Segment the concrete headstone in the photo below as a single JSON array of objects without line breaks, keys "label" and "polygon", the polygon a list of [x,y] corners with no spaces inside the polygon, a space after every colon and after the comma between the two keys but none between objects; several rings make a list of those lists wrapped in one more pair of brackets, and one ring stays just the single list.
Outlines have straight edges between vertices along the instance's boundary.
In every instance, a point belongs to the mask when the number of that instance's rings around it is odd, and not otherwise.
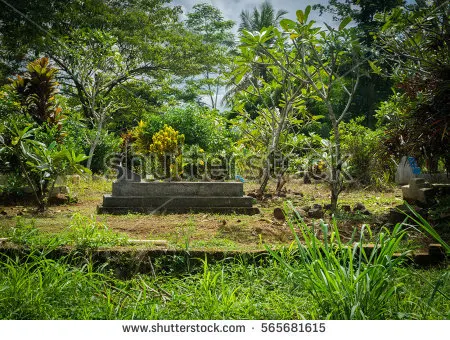
[{"label": "concrete headstone", "polygon": [[404,156],[401,159],[400,163],[398,165],[395,180],[396,183],[402,185],[408,184],[412,178],[414,178],[421,174],[421,171],[417,164],[417,162],[414,157],[410,157]]}]

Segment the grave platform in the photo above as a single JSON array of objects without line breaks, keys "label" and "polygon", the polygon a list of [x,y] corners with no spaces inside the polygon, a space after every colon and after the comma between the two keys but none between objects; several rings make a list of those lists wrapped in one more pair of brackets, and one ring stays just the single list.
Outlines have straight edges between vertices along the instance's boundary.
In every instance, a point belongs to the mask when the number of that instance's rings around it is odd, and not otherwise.
[{"label": "grave platform", "polygon": [[238,182],[134,182],[121,180],[113,183],[112,194],[103,195],[103,204],[97,208],[98,214],[126,214],[131,212],[151,214],[156,213],[183,213],[196,212],[219,213],[255,214],[259,213],[259,209],[252,206],[253,198],[248,196],[244,196],[243,183]]}]

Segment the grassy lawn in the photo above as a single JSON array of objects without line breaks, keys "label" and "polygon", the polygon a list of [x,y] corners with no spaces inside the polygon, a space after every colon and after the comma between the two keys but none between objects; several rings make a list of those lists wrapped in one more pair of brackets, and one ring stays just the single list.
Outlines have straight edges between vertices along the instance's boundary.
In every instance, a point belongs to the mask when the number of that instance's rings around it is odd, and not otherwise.
[{"label": "grassy lawn", "polygon": [[[145,215],[139,214],[117,215],[96,215],[96,207],[102,203],[102,195],[111,192],[111,181],[100,179],[87,181],[81,180],[77,185],[69,184],[71,194],[77,197],[77,203],[50,207],[46,213],[39,215],[33,214],[33,206],[8,206],[0,208],[6,215],[0,217],[0,235],[7,236],[10,228],[15,226],[18,214],[25,224],[33,221],[34,225],[42,234],[50,236],[64,233],[72,222],[73,214],[79,214],[93,218],[109,227],[113,231],[127,235],[130,239],[166,240],[170,249],[235,250],[242,251],[263,250],[264,244],[275,245],[290,244],[293,240],[293,235],[287,223],[276,219],[273,214],[274,208],[278,207],[282,208],[285,200],[291,201],[295,206],[300,208],[314,204],[328,204],[330,192],[324,183],[306,185],[297,180],[290,181],[287,185],[287,198],[274,197],[254,204],[262,213],[253,216],[241,215],[208,214],[202,213],[186,214]],[[390,192],[373,192],[362,190],[352,190],[341,194],[340,204],[353,206],[361,201],[372,214],[371,216],[344,214],[337,215],[340,231],[344,237],[350,237],[355,228],[360,228],[362,224],[377,225],[378,217],[389,209],[402,202],[400,189],[396,189]],[[245,183],[244,190],[247,193],[257,188],[258,183]],[[270,183],[269,192],[274,190],[275,183]],[[308,224],[315,223],[312,219],[304,218]],[[325,221],[330,219],[329,215],[325,215]]]},{"label": "grassy lawn", "polygon": [[[274,218],[273,210],[288,200],[299,209],[307,205],[328,203],[328,189],[322,184],[304,185],[294,181],[288,184],[287,198],[276,198],[256,203],[262,214],[252,216],[207,214],[127,215],[95,215],[96,207],[102,200],[102,194],[110,191],[111,183],[103,179],[71,185],[71,193],[78,195],[78,203],[53,206],[43,215],[34,215],[32,207],[20,206],[0,207],[2,212],[0,235],[12,237],[16,243],[29,246],[29,251],[17,257],[0,254],[0,319],[328,319],[448,319],[450,311],[450,286],[447,262],[430,269],[419,269],[391,256],[396,252],[414,248],[413,233],[381,230],[376,224],[379,215],[402,201],[398,190],[384,193],[356,190],[342,193],[341,204],[352,205],[361,202],[373,213],[369,216],[340,215],[336,221],[337,229],[329,230],[338,248],[327,248],[321,244],[320,234],[309,226],[318,222],[306,218],[304,223],[293,223],[307,247],[300,246],[287,223]],[[104,247],[127,250],[154,249],[221,251],[240,251],[247,252],[266,249],[266,245],[274,246],[275,251],[263,257],[258,255],[236,256],[213,262],[178,254],[150,259],[151,269],[146,275],[132,272],[127,279],[122,278],[108,263],[94,264],[88,252],[76,252],[54,259],[45,252],[65,244],[88,248]],[[355,228],[359,231],[364,224],[372,224],[377,231],[371,238],[384,241],[375,257],[359,257],[345,245]],[[130,245],[127,238],[167,240],[163,245]],[[249,192],[257,187],[257,183],[247,183],[244,191]],[[123,269],[130,263],[124,258],[118,265]]]}]

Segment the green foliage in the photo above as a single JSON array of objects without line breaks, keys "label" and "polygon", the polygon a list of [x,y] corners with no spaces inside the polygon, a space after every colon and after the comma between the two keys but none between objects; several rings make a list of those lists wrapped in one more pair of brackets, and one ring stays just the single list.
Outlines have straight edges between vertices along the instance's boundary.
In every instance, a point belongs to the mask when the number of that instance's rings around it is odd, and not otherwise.
[{"label": "green foliage", "polygon": [[[321,313],[322,296],[316,301],[306,290],[307,286],[282,265],[271,259],[255,258],[229,260],[213,264],[206,261],[201,263],[197,260],[190,274],[172,271],[177,265],[182,271],[186,265],[184,257],[157,258],[154,262],[155,276],[137,275],[127,280],[121,280],[114,277],[104,269],[95,269],[88,259],[80,259],[85,265],[77,267],[70,263],[70,256],[55,261],[46,257],[46,252],[35,252],[25,257],[9,257],[2,255],[0,259],[0,290],[3,294],[0,300],[0,319],[79,319],[88,320],[95,319],[180,320],[193,319],[206,320],[217,319],[238,320],[257,319],[276,320],[325,319],[332,316]],[[433,296],[433,289],[427,284],[441,277],[442,271],[432,269],[424,270],[406,269],[398,279],[404,283],[399,300],[392,299],[389,303],[391,309],[387,319],[448,319],[448,301],[439,294]],[[295,266],[295,255],[286,250],[281,255]],[[439,290],[449,289],[444,280]]]},{"label": "green foliage", "polygon": [[431,236],[438,242],[442,245],[447,255],[450,255],[450,245],[446,243],[438,232],[431,225],[428,221],[427,221],[418,213],[406,202],[405,203],[405,204],[408,209],[410,213],[411,214],[406,214],[410,220],[411,219],[414,222],[422,229]]},{"label": "green foliage", "polygon": [[154,134],[153,133],[152,139],[153,143],[148,148],[147,152],[153,153],[157,156],[161,166],[164,170],[165,174],[165,178],[177,178],[182,171],[181,160],[182,153],[185,136],[166,124],[162,129]]},{"label": "green foliage", "polygon": [[96,220],[94,216],[91,218],[77,213],[72,216],[72,219],[67,232],[64,236],[67,245],[73,246],[77,248],[97,248],[101,246],[105,247],[109,247],[123,245],[128,245],[128,236],[114,232],[104,224]]},{"label": "green foliage", "polygon": [[[396,83],[399,92],[402,96],[403,105],[396,108],[403,114],[397,116],[399,124],[388,122],[387,127],[389,137],[388,142],[394,146],[401,145],[393,151],[398,153],[403,152],[398,156],[413,155],[424,163],[429,172],[439,172],[439,161],[442,160],[447,171],[450,166],[450,152],[448,146],[450,142],[450,136],[449,132],[450,120],[448,112],[450,93],[449,81],[450,77],[450,42],[448,38],[450,34],[450,27],[448,23],[449,3],[440,1],[421,2],[414,5],[396,8],[387,16],[377,15],[376,19],[383,24],[382,29],[375,35],[381,51],[380,57],[384,70]],[[390,101],[394,104],[398,104],[398,94],[394,94]]]},{"label": "green foliage", "polygon": [[239,32],[243,33],[243,31],[260,31],[264,28],[267,28],[271,26],[277,26],[279,21],[283,16],[287,14],[287,10],[278,10],[276,13],[272,4],[268,1],[264,1],[258,8],[254,7],[252,12],[246,10],[242,11],[240,15],[241,21],[239,28]]},{"label": "green foliage", "polygon": [[[404,260],[407,253],[403,253],[399,256],[394,256],[406,234],[401,225],[396,225],[392,233],[385,230],[378,234],[373,248],[370,252],[363,249],[366,242],[364,226],[360,233],[359,241],[354,243],[354,238],[344,243],[334,220],[331,227],[321,221],[321,228],[323,239],[319,239],[315,229],[307,226],[291,204],[285,213],[294,212],[295,216],[288,222],[295,235],[300,266],[293,266],[277,254],[271,251],[273,256],[279,260],[281,264],[287,267],[297,279],[305,285],[308,291],[318,303],[320,310],[320,314],[332,319],[386,319],[390,314],[390,301],[395,300],[401,285],[396,276],[399,266]],[[299,228],[300,236],[295,232],[295,228]],[[368,230],[370,236],[372,231]]]},{"label": "green foliage", "polygon": [[144,125],[139,132],[136,143],[140,149],[147,149],[152,142],[152,138],[154,134],[162,129],[166,123],[185,136],[185,145],[198,145],[205,150],[211,152],[224,150],[230,148],[230,134],[226,129],[224,118],[216,111],[211,111],[207,109],[196,106],[188,105],[189,106],[173,108],[160,115],[150,115],[144,118]]},{"label": "green foliage", "polygon": [[[16,91],[12,91],[11,87],[9,85],[5,85],[0,88],[0,120],[3,121],[7,120],[9,118],[10,120],[12,116],[19,116],[17,114],[20,110],[20,104],[19,97]],[[0,126],[0,133],[3,133],[3,126]]]},{"label": "green foliage", "polygon": [[58,124],[60,128],[62,118],[61,109],[57,104],[55,98],[58,84],[55,77],[58,70],[49,64],[49,59],[44,57],[36,60],[27,65],[28,72],[23,76],[18,76],[12,83],[12,87],[18,95],[21,102],[21,106],[25,114],[29,114],[40,126],[45,123],[54,124]]},{"label": "green foliage", "polygon": [[29,125],[22,129],[13,123],[12,127],[8,127],[8,135],[4,136],[0,136],[0,142],[3,146],[0,150],[0,154],[5,154],[15,160],[19,167],[18,171],[33,191],[39,210],[44,210],[47,205],[50,193],[54,186],[57,177],[63,175],[70,173],[89,173],[89,170],[79,164],[88,157],[68,150],[64,146],[53,141],[51,144],[47,145],[35,139],[36,133],[40,128],[33,128]]},{"label": "green foliage", "polygon": [[15,244],[28,246],[41,245],[45,243],[40,234],[39,229],[35,227],[34,221],[27,223],[22,217],[17,217],[16,222],[16,226],[12,228],[7,235],[10,241]]},{"label": "green foliage", "polygon": [[[120,137],[106,130],[102,130],[101,134],[99,136],[99,140],[94,153],[92,159],[90,166],[91,172],[96,173],[106,173],[110,168],[108,162],[109,157],[114,154],[120,151],[120,146],[122,141]],[[88,130],[87,134],[94,138],[96,131],[92,130]],[[89,152],[89,148],[84,143],[84,148],[83,152],[87,154]],[[86,162],[83,163],[86,165]]]},{"label": "green foliage", "polygon": [[218,105],[218,94],[221,87],[225,85],[223,74],[231,62],[231,53],[234,46],[234,37],[231,30],[235,22],[228,20],[224,20],[222,13],[218,9],[211,5],[203,3],[193,5],[193,11],[187,14],[186,26],[188,30],[196,34],[201,40],[204,51],[200,52],[204,57],[202,60],[202,71],[203,75],[200,80],[198,76],[191,80],[191,83],[195,83],[200,88],[199,95],[207,95],[209,99],[211,108],[216,109]]},{"label": "green foliage", "polygon": [[384,189],[388,187],[393,183],[395,171],[395,164],[386,152],[383,143],[384,134],[381,129],[375,130],[370,129],[361,125],[364,117],[359,117],[361,118],[352,120],[348,123],[342,123],[340,127],[341,135],[342,151],[348,165],[347,170],[353,179],[364,185],[377,189]]}]

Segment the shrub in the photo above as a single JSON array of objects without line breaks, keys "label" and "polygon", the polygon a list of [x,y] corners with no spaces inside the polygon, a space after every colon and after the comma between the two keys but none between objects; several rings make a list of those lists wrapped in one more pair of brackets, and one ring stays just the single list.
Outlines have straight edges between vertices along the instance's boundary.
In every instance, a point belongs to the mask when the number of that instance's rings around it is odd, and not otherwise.
[{"label": "shrub", "polygon": [[[406,234],[401,225],[396,225],[392,232],[383,231],[377,236],[373,251],[366,252],[363,246],[365,242],[365,231],[363,227],[359,241],[355,243],[353,238],[345,244],[341,238],[335,219],[330,230],[329,225],[321,222],[323,240],[319,239],[315,229],[307,226],[292,205],[288,204],[286,211],[287,215],[291,217],[288,222],[295,236],[295,243],[298,251],[299,265],[293,265],[274,252],[269,250],[278,261],[290,270],[295,277],[306,286],[306,288],[318,304],[322,316],[333,319],[383,319],[389,316],[390,301],[394,298],[400,285],[396,280],[396,270],[404,260],[406,252],[397,257],[393,257]],[[304,244],[300,240],[299,235],[295,232],[295,228],[299,228]]]},{"label": "shrub", "polygon": [[346,123],[342,123],[340,127],[341,131],[341,150],[343,154],[347,156],[348,169],[347,170],[353,178],[363,185],[370,186],[377,189],[383,189],[389,186],[393,183],[395,171],[395,164],[391,159],[388,154],[385,153],[385,149],[382,145],[382,130],[372,130],[362,125],[363,116]]},{"label": "shrub", "polygon": [[[171,178],[172,175],[178,177],[181,166],[178,166],[182,152],[182,148],[185,138],[185,136],[167,125],[164,125],[163,129],[154,134],[152,138],[153,143],[149,147],[149,151],[157,155],[160,163],[164,168],[165,174],[165,178]],[[172,171],[174,166],[177,170]]]},{"label": "shrub", "polygon": [[162,129],[165,124],[175,129],[185,136],[185,144],[190,145],[197,145],[207,151],[215,152],[230,148],[231,143],[229,133],[225,127],[225,119],[216,112],[196,106],[191,105],[184,107],[172,108],[166,112],[160,115],[153,114],[146,117],[143,122],[146,126],[138,126],[135,130],[136,144],[139,149],[147,149],[152,142],[153,135]]}]

